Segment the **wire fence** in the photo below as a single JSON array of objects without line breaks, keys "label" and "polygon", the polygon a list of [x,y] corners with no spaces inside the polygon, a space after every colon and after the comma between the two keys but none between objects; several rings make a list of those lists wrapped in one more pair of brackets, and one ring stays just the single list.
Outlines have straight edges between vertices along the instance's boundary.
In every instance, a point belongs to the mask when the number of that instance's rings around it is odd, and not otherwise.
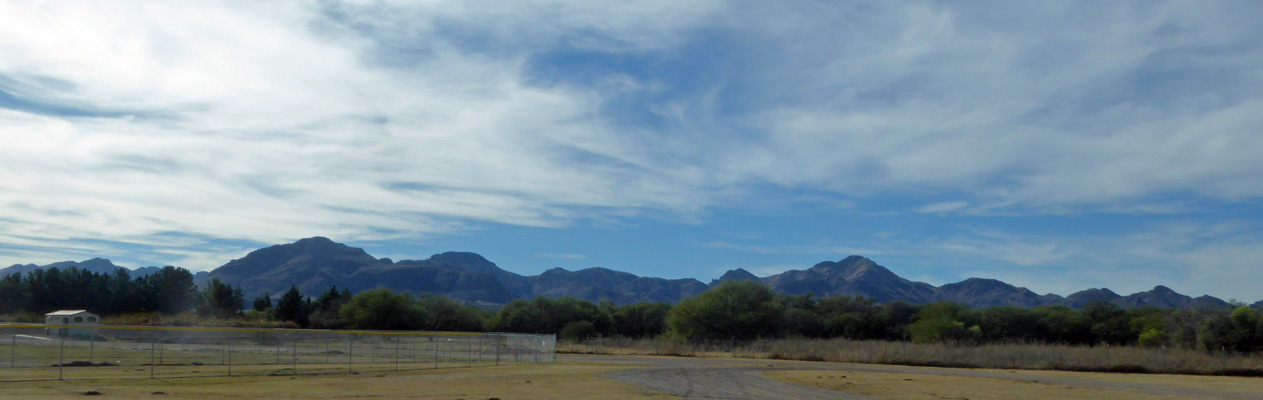
[{"label": "wire fence", "polygon": [[556,363],[556,335],[497,333],[277,329],[126,326],[92,326],[29,324],[0,324],[0,381],[201,377],[216,376],[320,374],[472,367],[488,365]]}]

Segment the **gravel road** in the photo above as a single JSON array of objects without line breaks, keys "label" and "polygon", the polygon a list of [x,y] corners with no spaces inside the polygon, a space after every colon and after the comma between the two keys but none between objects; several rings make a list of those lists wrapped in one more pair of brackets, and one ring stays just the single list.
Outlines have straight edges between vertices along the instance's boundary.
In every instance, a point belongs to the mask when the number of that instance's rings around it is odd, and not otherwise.
[{"label": "gravel road", "polygon": [[667,357],[609,356],[591,356],[559,355],[559,361],[578,361],[623,363],[646,367],[614,373],[608,376],[614,379],[635,384],[644,389],[673,394],[689,399],[741,399],[764,400],[815,399],[871,399],[860,395],[825,390],[764,377],[760,372],[773,369],[902,373],[999,379],[1032,382],[1075,387],[1119,391],[1126,391],[1174,397],[1237,400],[1261,400],[1263,395],[1256,393],[1185,387],[1172,385],[1117,382],[1075,377],[1017,374],[1003,371],[943,368],[925,368],[883,365],[870,365],[772,360],[723,360]]},{"label": "gravel road", "polygon": [[673,394],[688,399],[734,399],[767,400],[796,399],[811,400],[839,399],[848,400],[866,400],[871,398],[795,384],[762,376],[760,372],[769,368],[766,363],[720,361],[680,358],[638,357],[576,357],[575,359],[595,361],[624,362],[652,367],[645,369],[636,369],[612,373],[609,377],[634,384],[644,389]]}]

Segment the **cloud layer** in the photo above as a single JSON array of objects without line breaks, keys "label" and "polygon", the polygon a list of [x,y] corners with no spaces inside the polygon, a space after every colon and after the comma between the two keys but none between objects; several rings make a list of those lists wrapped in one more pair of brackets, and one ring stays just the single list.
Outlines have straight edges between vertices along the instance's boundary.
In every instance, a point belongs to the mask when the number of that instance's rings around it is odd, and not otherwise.
[{"label": "cloud layer", "polygon": [[[833,4],[699,1],[593,2],[165,2],[104,4],[66,1],[0,3],[0,234],[5,260],[68,258],[63,254],[115,249],[135,258],[209,268],[246,246],[320,234],[354,242],[440,236],[490,223],[552,227],[652,218],[700,223],[725,208],[788,208],[805,201],[785,194],[811,192],[807,201],[855,205],[859,210],[951,216],[1097,215],[1122,213],[1194,215],[1220,206],[1254,205],[1263,194],[1263,140],[1263,31],[1252,17],[1263,11],[1252,3],[1123,2],[1028,5],[936,2]],[[1065,254],[1039,244],[1012,250],[1011,264],[1049,265]],[[1229,241],[1201,240],[1198,249],[1232,246],[1248,253],[1263,249],[1260,237],[1244,233]],[[989,247],[1004,240],[983,237],[983,242],[945,244],[947,251],[1006,253]],[[1135,238],[1142,232],[1123,232],[1110,238]],[[1185,234],[1168,230],[1158,243]],[[883,207],[894,197],[907,207]],[[1202,226],[1224,223],[1195,217]]]}]

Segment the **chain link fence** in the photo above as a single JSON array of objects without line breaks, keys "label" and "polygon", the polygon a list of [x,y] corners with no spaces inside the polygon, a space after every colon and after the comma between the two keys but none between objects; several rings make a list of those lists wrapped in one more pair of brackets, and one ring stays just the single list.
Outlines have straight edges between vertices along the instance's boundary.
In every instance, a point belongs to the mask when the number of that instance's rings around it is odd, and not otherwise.
[{"label": "chain link fence", "polygon": [[0,381],[201,377],[214,376],[320,374],[469,367],[490,365],[556,363],[556,335],[449,332],[330,330],[124,326],[96,326],[29,324],[0,324]]}]

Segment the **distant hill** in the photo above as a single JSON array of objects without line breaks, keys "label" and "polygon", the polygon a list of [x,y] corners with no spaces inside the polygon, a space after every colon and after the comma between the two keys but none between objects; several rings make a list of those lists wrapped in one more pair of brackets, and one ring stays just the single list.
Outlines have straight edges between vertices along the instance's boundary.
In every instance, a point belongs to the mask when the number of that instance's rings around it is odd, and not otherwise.
[{"label": "distant hill", "polygon": [[209,277],[240,286],[247,297],[283,293],[292,285],[307,293],[319,293],[335,285],[355,292],[380,287],[415,293],[435,293],[461,300],[478,303],[503,304],[514,299],[539,297],[576,297],[596,301],[607,299],[623,304],[639,302],[674,302],[705,290],[707,285],[693,279],[675,280],[641,277],[628,273],[596,268],[573,271],[554,269],[537,276],[524,276],[505,271],[476,253],[450,252],[434,255],[427,259],[394,261],[374,258],[361,249],[346,246],[322,237],[316,237],[257,250],[212,271]]},{"label": "distant hill", "polygon": [[63,270],[73,267],[83,270],[99,273],[112,274],[116,270],[125,268],[114,265],[110,260],[99,258],[93,258],[88,260],[78,262],[72,261],[63,261],[40,266],[33,264],[16,264],[6,268],[0,269],[0,276],[6,276],[15,273],[19,273],[24,274],[31,271],[38,270],[45,270],[51,268],[57,268]]},{"label": "distant hill", "polygon": [[[36,270],[46,270],[50,268],[57,268],[62,271],[73,267],[82,270],[105,274],[112,274],[117,270],[127,270],[132,279],[149,275],[161,269],[160,267],[143,267],[133,270],[113,264],[109,259],[93,258],[85,261],[67,261],[57,262],[41,266],[33,264],[16,264],[6,268],[0,269],[0,277],[15,274],[24,274]],[[198,283],[207,276],[208,272],[194,272],[194,282]]]},{"label": "distant hill", "polygon": [[1060,296],[1053,294],[1039,295],[1023,287],[1015,287],[1002,281],[991,279],[971,278],[961,282],[943,285],[936,290],[935,301],[950,301],[968,305],[975,308],[998,306],[1014,306],[1028,308],[1044,305],[1059,304],[1065,300]]},{"label": "distant hill", "polygon": [[[1151,290],[1123,296],[1104,288],[1084,290],[1065,297],[1054,294],[1041,294],[994,279],[972,278],[938,287],[922,282],[907,280],[864,256],[850,256],[836,262],[825,261],[803,270],[792,270],[761,278],[743,269],[730,270],[708,285],[695,279],[667,279],[641,276],[603,268],[590,268],[573,271],[555,268],[533,276],[524,276],[504,270],[478,254],[466,252],[447,252],[433,255],[423,260],[393,260],[373,257],[362,249],[348,246],[323,237],[313,237],[255,250],[208,273],[197,273],[196,282],[213,277],[242,288],[247,300],[269,293],[275,298],[293,286],[312,296],[336,286],[356,292],[379,287],[414,293],[434,293],[477,304],[498,305],[517,299],[574,297],[592,301],[609,300],[619,304],[643,302],[676,302],[726,281],[760,281],[777,292],[793,295],[810,294],[815,296],[856,295],[872,298],[879,302],[904,301],[915,303],[951,301],[977,308],[995,306],[1031,307],[1057,305],[1080,308],[1093,301],[1109,301],[1124,307],[1229,307],[1228,302],[1209,296],[1194,298],[1177,293],[1162,285]],[[112,271],[119,268],[107,260],[97,258],[81,262],[63,262],[44,266],[16,265],[0,270],[0,274],[22,273],[38,268],[75,266],[98,272]],[[152,273],[157,267],[144,267],[131,272],[133,277]]]},{"label": "distant hill", "polygon": [[843,294],[869,297],[881,302],[900,300],[921,303],[933,301],[935,297],[935,287],[925,283],[907,280],[866,258],[858,256],[851,256],[837,262],[821,262],[806,270],[793,270],[761,279],[775,291],[793,295],[810,293],[819,296],[826,296]]}]

